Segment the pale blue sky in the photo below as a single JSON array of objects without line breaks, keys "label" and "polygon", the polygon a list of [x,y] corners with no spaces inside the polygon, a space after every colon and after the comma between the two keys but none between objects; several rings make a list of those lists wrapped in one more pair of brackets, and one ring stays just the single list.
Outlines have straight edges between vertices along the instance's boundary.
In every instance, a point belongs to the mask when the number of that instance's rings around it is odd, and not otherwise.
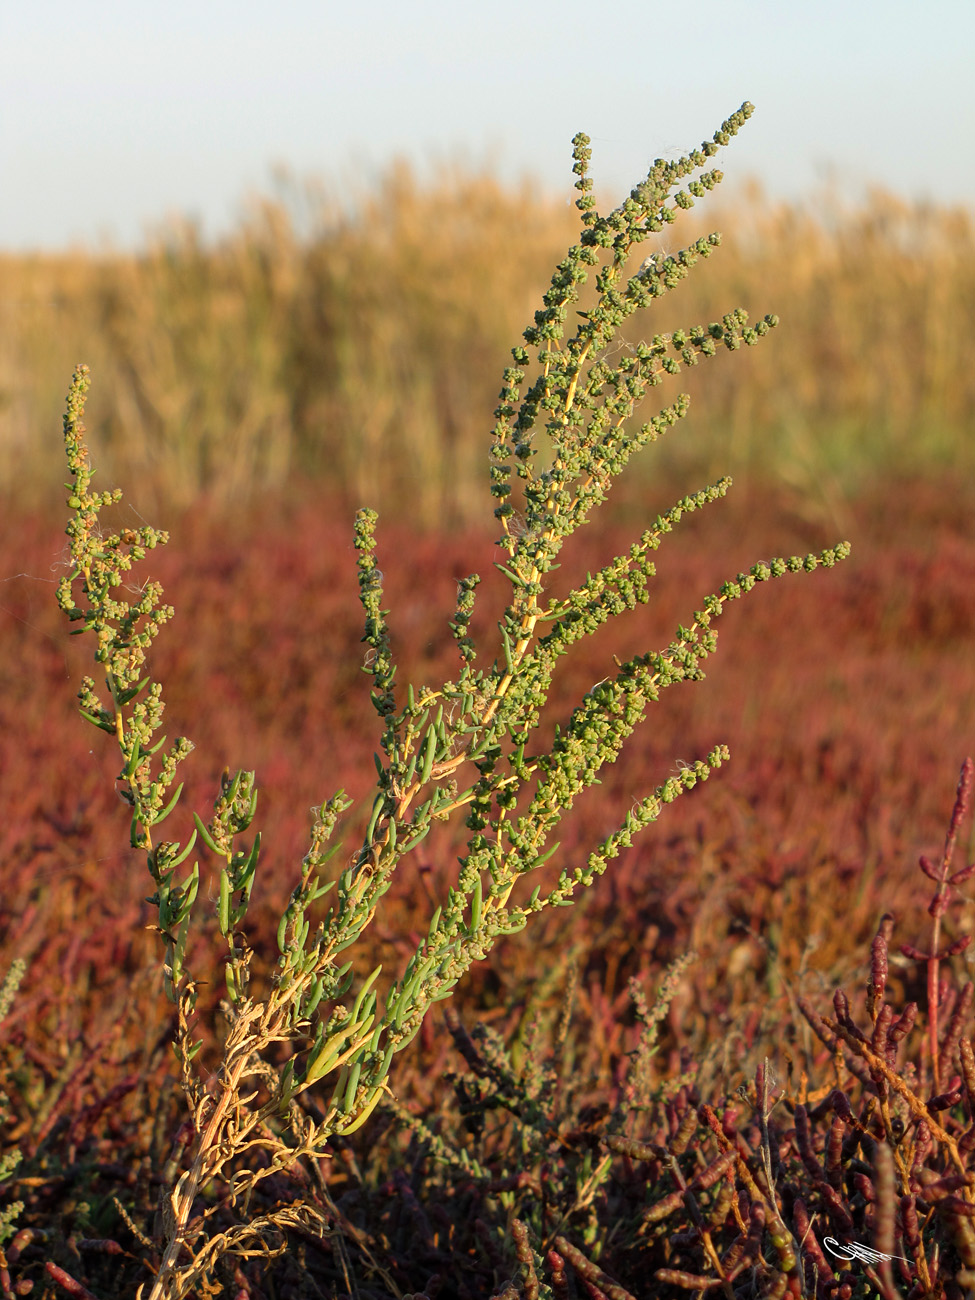
[{"label": "pale blue sky", "polygon": [[638,181],[654,157],[696,146],[746,97],[756,103],[756,115],[721,161],[729,179],[757,175],[774,194],[806,195],[829,175],[851,196],[873,181],[902,194],[975,204],[975,0],[859,2],[855,0],[698,0],[693,6],[612,0],[596,20],[596,5],[578,0],[424,0],[343,4],[321,0],[166,0],[71,0],[0,4],[0,249],[57,248],[73,242],[133,244],[168,213],[192,214],[213,235],[233,224],[249,191],[270,189],[272,166],[283,163],[301,176],[367,177],[398,154],[422,164],[447,156],[494,162],[505,177],[532,173],[549,189],[570,193],[570,138],[580,128],[592,136],[596,184],[615,201]]}]

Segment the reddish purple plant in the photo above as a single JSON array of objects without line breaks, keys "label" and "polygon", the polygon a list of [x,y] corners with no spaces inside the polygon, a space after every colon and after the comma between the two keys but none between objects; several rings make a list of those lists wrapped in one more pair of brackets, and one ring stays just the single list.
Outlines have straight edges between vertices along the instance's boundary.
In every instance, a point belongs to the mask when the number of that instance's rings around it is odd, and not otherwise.
[{"label": "reddish purple plant", "polygon": [[[975,765],[969,756],[962,766],[941,860],[936,867],[925,854],[919,859],[921,870],[938,886],[927,909],[933,920],[931,948],[925,952],[909,944],[901,944],[901,952],[912,960],[927,962],[928,1024],[928,1038],[932,1079],[936,1089],[941,1080],[941,1057],[939,1053],[939,1009],[945,998],[947,990],[939,980],[939,963],[966,950],[971,940],[971,935],[962,935],[939,950],[941,922],[951,900],[951,889],[961,884],[975,872],[975,860],[954,873],[950,871],[960,824],[970,809]],[[968,985],[968,1006],[972,995]]]}]

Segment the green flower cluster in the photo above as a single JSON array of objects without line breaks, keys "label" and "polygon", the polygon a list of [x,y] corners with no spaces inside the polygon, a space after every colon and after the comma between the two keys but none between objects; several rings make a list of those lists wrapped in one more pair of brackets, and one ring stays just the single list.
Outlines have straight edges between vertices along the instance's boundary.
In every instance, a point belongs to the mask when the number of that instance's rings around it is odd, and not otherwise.
[{"label": "green flower cluster", "polygon": [[[592,198],[587,136],[573,141],[582,226],[504,374],[491,451],[491,485],[510,594],[489,662],[469,634],[479,575],[461,580],[451,627],[460,662],[457,681],[399,688],[376,553],[376,512],[359,511],[354,535],[372,701],[382,723],[375,795],[362,845],[336,878],[321,884],[319,873],[338,849],[328,843],[349,802],[341,791],[316,810],[312,842],[277,933],[279,957],[271,988],[260,998],[249,994],[250,949],[242,929],[258,865],[261,834],[236,847],[257,813],[255,773],[225,774],[209,823],[199,817],[188,843],[154,842],[153,831],[173,811],[183,786],[169,792],[192,745],[181,737],[164,753],[162,689],[143,672],[150,644],[173,612],[151,581],[125,601],[124,574],[167,536],[148,527],[103,535],[98,513],[119,499],[119,492],[93,493],[81,418],[89,380],[86,366],[75,372],[64,423],[68,468],[72,569],[57,589],[61,608],[96,639],[95,659],[105,673],[107,703],[87,677],[79,694],[83,716],[115,737],[123,756],[118,791],[132,810],[131,843],[146,851],[166,954],[167,990],[178,1006],[177,1054],[198,1137],[191,1168],[175,1182],[164,1217],[169,1237],[152,1298],[185,1293],[192,1272],[180,1274],[180,1259],[196,1189],[217,1177],[231,1178],[236,1193],[363,1125],[387,1091],[394,1056],[414,1038],[432,1004],[448,998],[469,967],[546,907],[566,906],[670,803],[722,766],[729,752],[721,745],[642,798],[581,866],[565,863],[554,883],[540,871],[560,850],[551,834],[670,685],[699,679],[717,641],[713,624],[727,603],[775,576],[833,565],[850,551],[846,543],[816,555],[763,563],[723,584],[664,648],[633,657],[592,687],[557,732],[549,752],[530,753],[560,657],[610,619],[648,600],[656,550],[684,517],[722,498],[732,485],[726,478],[679,501],[621,555],[559,599],[546,594],[563,542],[587,520],[633,455],[685,417],[689,403],[683,395],[634,428],[632,417],[651,389],[700,361],[760,341],[777,322],[768,315],[752,329],[743,310],[621,348],[612,345],[624,322],[679,285],[700,257],[709,257],[721,240],[713,233],[672,255],[647,257],[633,270],[634,253],[722,180],[707,164],[753,112],[746,102],[701,148],[674,162],[659,161],[620,207],[601,217]],[[441,820],[463,815],[469,835],[458,875],[401,975],[384,991],[351,960],[338,962],[371,923],[399,864]],[[189,1037],[196,989],[185,967],[187,938],[200,878],[200,863],[176,880],[199,835],[220,863],[215,915],[227,946],[225,1011],[231,1027],[215,1074],[192,1063],[201,1045]],[[313,1124],[296,1097],[327,1079],[331,1090],[323,1118]],[[273,1157],[257,1170],[240,1166],[241,1154],[257,1144]],[[264,1053],[276,1042],[291,1045],[283,1073],[272,1069]],[[568,310],[594,276],[595,305],[571,318]],[[334,889],[330,910],[316,925],[309,912],[317,901]],[[254,1234],[280,1221],[272,1214],[246,1229]],[[219,1251],[213,1237],[195,1264]],[[537,467],[543,443],[549,467]]]}]

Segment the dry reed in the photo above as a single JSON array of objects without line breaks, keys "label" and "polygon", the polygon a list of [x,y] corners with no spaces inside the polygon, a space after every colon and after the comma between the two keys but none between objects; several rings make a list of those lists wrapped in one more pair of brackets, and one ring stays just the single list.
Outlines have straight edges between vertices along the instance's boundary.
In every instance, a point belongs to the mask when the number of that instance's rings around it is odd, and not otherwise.
[{"label": "dry reed", "polygon": [[[408,501],[416,525],[453,526],[478,516],[485,499],[485,427],[477,412],[491,409],[507,346],[572,235],[572,211],[529,187],[507,188],[490,175],[447,169],[425,185],[401,162],[374,187],[343,207],[321,195],[304,206],[280,198],[257,200],[232,236],[210,246],[190,224],[159,231],[139,253],[0,258],[0,451],[20,494],[38,502],[55,472],[55,441],[38,435],[57,426],[56,395],[78,355],[86,355],[101,379],[89,418],[93,450],[109,476],[152,479],[157,497],[143,506],[188,506],[204,492],[214,506],[241,506],[254,488],[316,480],[352,506],[367,498],[387,512]],[[908,203],[878,190],[857,206],[826,195],[816,204],[771,204],[754,185],[706,216],[726,233],[722,250],[666,305],[663,329],[711,317],[731,299],[758,316],[774,304],[789,333],[703,385],[688,375],[688,388],[710,431],[705,454],[676,437],[657,456],[656,477],[723,471],[789,482],[806,498],[839,500],[881,472],[897,477],[970,467],[975,377],[962,352],[975,324],[975,215],[969,210]]]}]

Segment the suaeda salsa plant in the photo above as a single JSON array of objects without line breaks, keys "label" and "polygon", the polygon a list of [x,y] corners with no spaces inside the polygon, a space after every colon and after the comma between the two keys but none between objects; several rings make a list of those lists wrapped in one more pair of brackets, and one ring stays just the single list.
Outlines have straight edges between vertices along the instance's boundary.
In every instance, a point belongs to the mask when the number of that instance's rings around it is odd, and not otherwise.
[{"label": "suaeda salsa plant", "polygon": [[[477,646],[468,632],[480,576],[462,579],[452,622],[459,662],[456,679],[434,686],[398,683],[376,551],[376,512],[359,510],[354,532],[372,699],[381,724],[376,792],[361,848],[328,879],[324,873],[339,846],[330,842],[350,802],[340,790],[316,809],[311,841],[276,933],[279,956],[267,989],[251,991],[245,921],[260,859],[255,772],[225,777],[208,821],[195,814],[195,829],[184,842],[163,839],[163,827],[180,800],[177,771],[193,750],[189,739],[161,736],[165,700],[145,663],[151,643],[174,612],[151,580],[128,600],[125,574],[169,536],[149,526],[106,533],[98,518],[122,493],[94,491],[82,417],[90,372],[79,365],[68,394],[64,431],[69,469],[71,571],[58,586],[60,608],[96,641],[95,657],[104,685],[86,676],[79,693],[83,717],[114,737],[122,756],[117,788],[131,810],[131,846],[146,855],[164,953],[165,987],[177,1010],[176,1052],[193,1135],[187,1156],[163,1194],[158,1268],[150,1300],[178,1300],[207,1278],[219,1256],[260,1246],[269,1234],[315,1219],[313,1206],[288,1205],[249,1215],[250,1194],[263,1179],[326,1153],[329,1142],[362,1127],[392,1086],[395,1056],[412,1041],[433,1004],[447,999],[471,965],[545,909],[569,906],[665,807],[711,774],[729,755],[722,745],[643,797],[584,861],[559,865],[552,833],[668,686],[701,679],[724,605],[771,578],[833,565],[850,551],[847,542],[814,555],[758,564],[707,597],[666,647],[630,658],[584,695],[545,753],[531,750],[559,659],[579,640],[648,597],[655,551],[682,518],[726,495],[728,478],[680,500],[620,555],[560,599],[547,594],[564,540],[587,522],[633,454],[661,436],[688,413],[684,395],[636,426],[630,419],[651,390],[687,367],[759,342],[777,322],[768,315],[752,328],[743,310],[614,350],[613,341],[630,318],[672,290],[720,244],[713,233],[670,255],[633,256],[722,180],[710,161],[752,115],[747,102],[702,147],[675,161],[658,160],[621,206],[601,216],[593,198],[588,137],[572,142],[581,235],[561,263],[505,374],[490,453],[491,486],[510,595],[493,646]],[[401,864],[438,822],[462,818],[469,834],[458,872],[406,967],[380,997],[379,969],[361,971],[354,953]],[[186,960],[202,875],[192,853],[201,839],[216,858],[216,921],[225,946],[227,1032],[220,1061],[204,1061],[193,1028],[198,989]],[[228,1187],[236,1225],[219,1233],[200,1191],[216,1182]],[[569,310],[592,277],[596,301],[583,313]],[[314,1119],[297,1099],[312,1088],[323,1103]],[[289,1056],[283,1070],[271,1062],[282,1047]]]}]

